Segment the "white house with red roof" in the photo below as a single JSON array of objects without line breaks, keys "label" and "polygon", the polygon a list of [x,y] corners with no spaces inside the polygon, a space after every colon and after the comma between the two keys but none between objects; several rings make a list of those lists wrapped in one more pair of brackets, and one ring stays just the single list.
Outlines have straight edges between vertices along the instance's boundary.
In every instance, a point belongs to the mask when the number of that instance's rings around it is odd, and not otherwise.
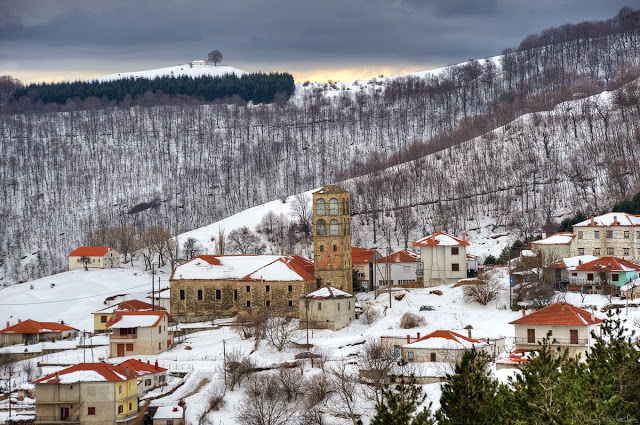
[{"label": "white house with red roof", "polygon": [[120,266],[120,256],[113,248],[106,247],[84,246],[76,249],[69,255],[69,270],[73,270],[85,268],[111,268]]},{"label": "white house with red roof", "polygon": [[374,262],[382,256],[374,249],[368,249],[356,247],[352,247],[351,251],[352,253],[352,264],[358,275],[363,287],[364,287],[371,291],[373,290],[373,281],[372,277],[374,273]]},{"label": "white house with red roof", "polygon": [[532,249],[537,253],[541,254],[548,260],[554,261],[560,258],[571,257],[571,245],[575,237],[575,235],[571,232],[560,232],[547,237],[543,237],[542,239],[531,242]]},{"label": "white house with red roof", "polygon": [[491,341],[484,339],[472,338],[470,329],[468,337],[450,330],[437,330],[420,338],[419,335],[413,342],[408,334],[407,339],[407,343],[401,346],[401,357],[408,362],[437,362],[456,363],[465,351],[473,349],[484,353],[489,357],[494,358],[504,347],[504,338]]},{"label": "white house with red roof", "polygon": [[589,254],[597,256],[615,256],[630,261],[640,261],[640,216],[621,212],[613,212],[590,218],[573,226],[573,233],[575,237],[571,245],[571,256]]},{"label": "white house with red roof", "polygon": [[640,265],[620,258],[612,257],[602,257],[577,265],[570,273],[568,285],[570,290],[583,290],[589,293],[594,292],[599,292],[603,290],[603,284],[607,284],[605,288],[611,286],[618,288],[639,277]]},{"label": "white house with red roof", "polygon": [[269,315],[289,316],[297,317],[299,299],[317,288],[318,280],[313,274],[313,262],[297,256],[259,255],[204,255],[195,258],[177,267],[173,272],[170,279],[171,313],[179,322],[195,322],[213,319],[217,317],[231,316],[248,309],[262,309]]},{"label": "white house with red roof", "polygon": [[169,329],[169,324],[173,321],[171,316],[165,311],[115,311],[114,315],[107,323],[107,327],[113,330],[109,338],[109,357],[119,357],[141,355],[156,355],[169,349],[173,343]]},{"label": "white house with red roof", "polygon": [[129,368],[105,363],[81,363],[42,377],[34,381],[35,389],[36,424],[59,424],[64,423],[87,424],[132,424],[136,422],[138,414],[138,400],[137,379],[135,375]]},{"label": "white house with red roof", "polygon": [[406,250],[397,252],[375,260],[375,267],[374,274],[376,287],[381,287],[390,285],[411,286],[415,284],[417,279],[417,271],[418,267],[421,263],[420,258],[415,252]]},{"label": "white house with red roof", "polygon": [[56,322],[40,322],[33,320],[25,320],[0,331],[0,346],[5,346],[19,344],[33,344],[43,341],[71,339],[77,337],[79,331],[72,327]]},{"label": "white house with red roof", "polygon": [[153,425],[184,425],[185,422],[184,417],[184,407],[177,405],[179,406],[160,406],[156,411],[153,417]]},{"label": "white house with red roof", "polygon": [[110,331],[107,324],[116,311],[142,311],[163,310],[162,306],[154,305],[135,299],[131,299],[104,308],[93,313],[94,319],[94,333],[102,333]]},{"label": "white house with red roof", "polygon": [[355,310],[355,297],[347,292],[337,289],[326,283],[326,285],[302,297],[299,302],[299,316],[301,328],[324,329],[328,329],[336,331],[347,326],[356,319]]},{"label": "white house with red roof", "polygon": [[413,242],[413,246],[419,247],[423,271],[423,278],[425,287],[454,283],[467,277],[467,266],[466,247],[469,245],[463,232],[462,240],[442,232],[439,232]]},{"label": "white house with red roof", "polygon": [[553,347],[562,348],[567,348],[571,357],[580,354],[584,356],[594,342],[591,334],[600,335],[601,319],[596,317],[594,313],[574,306],[565,302],[558,302],[527,315],[523,309],[523,317],[511,322],[515,328],[515,350],[528,351],[538,349],[540,343],[550,331]]},{"label": "white house with red roof", "polygon": [[167,369],[158,366],[157,359],[154,364],[134,359],[129,359],[119,364],[119,366],[129,369],[131,374],[135,375],[137,378],[138,395],[141,396],[154,389],[160,387],[165,386],[167,382]]}]

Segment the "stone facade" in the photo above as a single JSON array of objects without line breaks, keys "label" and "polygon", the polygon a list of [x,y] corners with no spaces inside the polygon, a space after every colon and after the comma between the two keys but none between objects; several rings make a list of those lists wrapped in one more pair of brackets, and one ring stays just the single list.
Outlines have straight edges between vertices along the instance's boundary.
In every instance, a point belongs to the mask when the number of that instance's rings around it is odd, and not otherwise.
[{"label": "stone facade", "polygon": [[203,280],[176,280],[171,282],[171,308],[172,314],[179,322],[195,322],[216,319],[214,318],[233,316],[239,312],[251,309],[263,309],[271,315],[297,317],[298,311],[298,299],[317,288],[316,280],[298,281],[273,281]]},{"label": "stone facade", "polygon": [[350,193],[335,185],[328,185],[313,194],[314,251],[314,274],[320,281],[320,285],[329,284],[343,291],[353,294],[352,270],[351,221],[351,208]]},{"label": "stone facade", "polygon": [[327,285],[301,298],[299,302],[299,316],[301,328],[318,329],[328,329],[336,331],[349,325],[356,318],[355,311],[355,297],[345,292],[337,290]]},{"label": "stone facade", "polygon": [[608,213],[577,224],[573,226],[574,239],[571,245],[570,256],[585,255],[593,255],[598,257],[607,256],[613,256],[634,262],[640,261],[640,217],[624,213]]}]

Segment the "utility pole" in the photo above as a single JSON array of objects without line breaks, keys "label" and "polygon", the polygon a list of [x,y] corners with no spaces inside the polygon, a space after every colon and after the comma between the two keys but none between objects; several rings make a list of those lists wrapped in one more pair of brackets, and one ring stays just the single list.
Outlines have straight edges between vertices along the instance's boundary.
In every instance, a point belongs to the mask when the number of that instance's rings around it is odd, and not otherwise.
[{"label": "utility pole", "polygon": [[155,270],[154,272],[155,263],[152,262],[151,264],[152,268],[152,310],[155,310],[155,293],[154,289],[155,277]]},{"label": "utility pole", "polygon": [[386,267],[386,280],[388,285],[389,299],[389,308],[393,307],[392,306],[392,297],[391,282],[390,277],[389,262],[390,250],[391,249],[387,248]]},{"label": "utility pole", "polygon": [[226,340],[223,339],[223,360],[224,378],[225,390],[226,392],[227,384],[227,379],[226,360]]},{"label": "utility pole", "polygon": [[307,350],[309,347],[309,323],[308,312],[309,308],[310,300],[305,298],[304,303],[305,301],[306,319],[306,342]]}]

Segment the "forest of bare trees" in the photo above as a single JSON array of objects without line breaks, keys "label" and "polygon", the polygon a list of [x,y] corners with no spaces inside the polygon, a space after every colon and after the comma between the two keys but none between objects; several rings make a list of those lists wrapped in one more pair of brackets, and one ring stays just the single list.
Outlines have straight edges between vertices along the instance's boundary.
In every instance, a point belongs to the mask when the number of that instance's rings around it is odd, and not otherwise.
[{"label": "forest of bare trees", "polygon": [[[0,190],[4,201],[0,207],[0,257],[3,261],[0,276],[7,282],[29,279],[65,268],[67,253],[86,242],[85,235],[92,230],[129,225],[142,230],[158,225],[182,233],[261,203],[308,190],[339,178],[353,191],[356,219],[353,232],[374,232],[374,239],[402,239],[396,245],[404,245],[411,237],[434,229],[456,231],[466,228],[470,219],[492,216],[496,227],[514,228],[514,211],[541,222],[571,210],[598,211],[630,193],[640,179],[638,168],[639,107],[637,82],[612,94],[612,104],[604,98],[585,98],[604,89],[612,90],[639,76],[640,33],[637,27],[626,32],[523,50],[509,51],[499,60],[472,61],[445,69],[441,74],[368,81],[351,87],[299,84],[291,101],[264,105],[224,104],[191,104],[96,108],[46,113],[0,114]],[[556,107],[553,113],[544,112],[559,102],[578,99]],[[535,113],[509,124],[524,112]]]}]

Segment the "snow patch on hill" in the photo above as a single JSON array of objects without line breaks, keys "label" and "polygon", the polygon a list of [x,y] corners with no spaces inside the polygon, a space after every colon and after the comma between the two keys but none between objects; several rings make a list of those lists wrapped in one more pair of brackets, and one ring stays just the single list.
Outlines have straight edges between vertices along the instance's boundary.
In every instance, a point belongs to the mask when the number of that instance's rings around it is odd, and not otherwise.
[{"label": "snow patch on hill", "polygon": [[126,72],[106,75],[91,81],[100,82],[108,82],[123,79],[134,78],[154,79],[160,77],[180,77],[185,76],[195,78],[206,76],[217,77],[227,75],[235,75],[239,77],[248,73],[230,66],[220,66],[198,65],[183,64],[164,68],[133,72]]}]

